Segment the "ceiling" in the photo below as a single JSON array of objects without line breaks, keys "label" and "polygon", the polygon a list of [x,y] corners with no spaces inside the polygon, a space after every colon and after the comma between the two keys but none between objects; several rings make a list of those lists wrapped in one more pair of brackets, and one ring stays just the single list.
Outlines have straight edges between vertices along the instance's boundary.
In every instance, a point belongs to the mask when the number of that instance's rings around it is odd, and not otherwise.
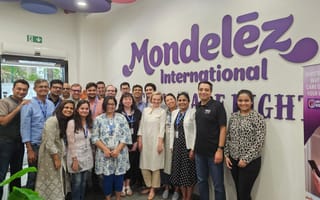
[{"label": "ceiling", "polygon": [[39,14],[53,14],[57,13],[58,9],[63,9],[66,14],[71,13],[79,12],[86,13],[96,13],[107,12],[111,10],[113,4],[122,4],[133,3],[137,0],[0,0],[0,1],[6,2],[19,3],[22,8],[28,11]]}]

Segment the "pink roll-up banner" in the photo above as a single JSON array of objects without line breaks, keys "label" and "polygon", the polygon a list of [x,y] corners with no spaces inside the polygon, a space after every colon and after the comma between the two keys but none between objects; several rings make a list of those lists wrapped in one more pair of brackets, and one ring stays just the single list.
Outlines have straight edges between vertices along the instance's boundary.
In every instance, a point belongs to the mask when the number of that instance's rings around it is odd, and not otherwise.
[{"label": "pink roll-up banner", "polygon": [[304,97],[304,133],[305,155],[305,161],[306,199],[311,200],[320,200],[320,64],[316,65],[304,66],[304,79],[303,83]]}]

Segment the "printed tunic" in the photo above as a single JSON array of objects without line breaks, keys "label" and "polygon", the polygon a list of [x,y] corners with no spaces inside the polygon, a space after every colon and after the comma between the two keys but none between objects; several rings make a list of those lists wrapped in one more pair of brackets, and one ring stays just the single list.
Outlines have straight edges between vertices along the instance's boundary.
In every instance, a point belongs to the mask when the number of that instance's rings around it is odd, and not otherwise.
[{"label": "printed tunic", "polygon": [[[93,131],[91,139],[94,144],[99,140],[111,150],[115,149],[119,143],[130,144],[132,143],[131,134],[126,118],[121,114],[115,113],[113,118],[107,118],[106,113],[100,115],[95,119],[93,127]],[[108,175],[113,175],[111,174],[120,175],[125,174],[128,169],[130,168],[128,150],[126,145],[119,154],[117,158],[111,158],[113,157],[108,158],[104,155],[103,151],[98,147],[96,151],[95,162],[95,173],[99,175],[99,174]]]},{"label": "printed tunic", "polygon": [[[67,164],[68,172],[71,173],[77,173],[89,170],[93,167],[93,157],[90,139],[91,137],[91,130],[89,129],[79,130],[75,132],[75,124],[74,120],[70,120],[68,123],[67,130],[66,129],[67,135],[68,147],[67,160]],[[72,162],[73,164],[72,158],[73,158],[76,157],[78,161],[79,165],[79,171],[73,171],[72,168]]]},{"label": "printed tunic", "polygon": [[[64,140],[60,136],[60,131],[58,121],[56,116],[51,116],[46,122],[43,131],[42,138],[42,142],[40,146],[38,160],[38,170],[35,188],[35,191],[39,193],[40,196],[47,200],[64,200],[67,193],[70,188],[68,176],[66,174],[66,153]],[[61,167],[56,171],[52,158],[52,154],[58,154],[61,161]]]}]

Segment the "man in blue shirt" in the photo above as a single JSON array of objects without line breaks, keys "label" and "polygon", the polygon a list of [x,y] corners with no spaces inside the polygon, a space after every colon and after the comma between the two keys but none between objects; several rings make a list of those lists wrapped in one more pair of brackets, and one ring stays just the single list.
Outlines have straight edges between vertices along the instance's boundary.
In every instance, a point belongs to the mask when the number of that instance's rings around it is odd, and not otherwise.
[{"label": "man in blue shirt", "polygon": [[146,107],[146,103],[144,102],[143,101],[142,94],[143,96],[143,88],[142,86],[137,84],[132,87],[132,94],[134,98],[136,104],[138,108],[142,113],[144,111],[142,110]]},{"label": "man in blue shirt", "polygon": [[[29,83],[23,79],[19,79],[14,82],[12,91],[13,93],[12,95],[6,98],[0,99],[0,182],[2,182],[6,176],[10,164],[10,174],[12,175],[22,169],[24,152],[24,148],[23,144],[21,140],[20,129],[20,111],[23,106],[30,101],[23,98],[27,95],[29,87]],[[12,191],[13,186],[21,187],[21,182],[20,178],[16,179],[10,183],[10,191]],[[3,187],[0,187],[0,199],[2,199],[3,191]]]},{"label": "man in blue shirt", "polygon": [[[26,145],[28,161],[29,167],[33,166],[37,167],[38,156],[38,152],[41,142],[42,136],[42,132],[44,125],[45,121],[51,116],[55,108],[54,104],[50,100],[46,99],[49,91],[49,84],[47,80],[41,79],[37,79],[34,84],[34,89],[36,93],[36,97],[32,98],[30,103],[22,108],[21,113],[21,130],[22,142]],[[36,173],[28,173],[27,185],[26,186],[27,188],[34,189],[35,185]]]}]

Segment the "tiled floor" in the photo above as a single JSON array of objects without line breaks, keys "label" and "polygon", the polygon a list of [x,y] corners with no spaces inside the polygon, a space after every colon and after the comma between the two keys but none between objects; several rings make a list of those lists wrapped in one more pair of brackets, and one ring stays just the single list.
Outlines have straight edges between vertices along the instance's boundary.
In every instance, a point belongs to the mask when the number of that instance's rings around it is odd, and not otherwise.
[{"label": "tiled floor", "polygon": [[[138,190],[134,190],[134,194],[131,196],[122,197],[122,200],[146,200],[148,196],[149,195],[142,195]],[[93,193],[88,193],[86,200],[103,200],[104,198],[102,193],[95,193],[91,192]],[[162,200],[162,190],[158,190],[160,191],[157,191],[156,196],[154,199],[155,200]],[[196,195],[195,197],[194,195],[193,200],[199,200],[199,199]],[[168,199],[171,200],[171,198],[172,194],[170,194]],[[115,199],[114,197],[111,199]]]}]

